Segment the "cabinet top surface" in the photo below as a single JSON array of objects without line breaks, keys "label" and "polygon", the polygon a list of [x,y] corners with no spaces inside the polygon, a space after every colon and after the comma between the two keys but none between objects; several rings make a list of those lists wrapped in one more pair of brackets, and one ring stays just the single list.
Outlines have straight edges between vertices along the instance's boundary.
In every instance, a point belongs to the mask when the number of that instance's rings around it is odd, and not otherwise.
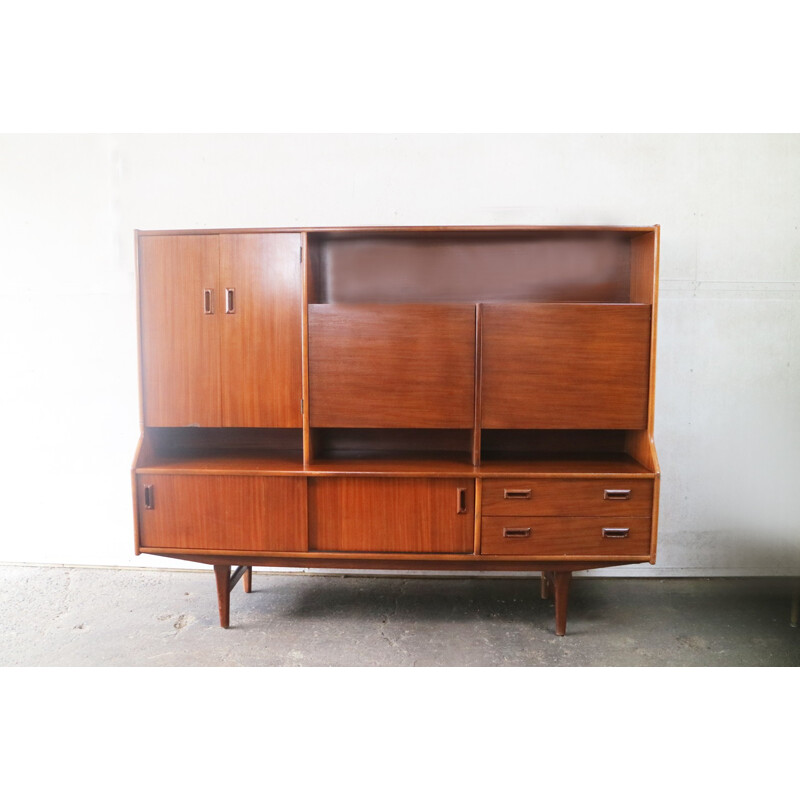
[{"label": "cabinet top surface", "polygon": [[231,233],[275,233],[279,232],[294,233],[344,234],[395,233],[459,233],[476,232],[480,233],[561,232],[603,232],[636,234],[656,231],[661,227],[657,224],[650,226],[625,226],[557,225],[549,226],[523,225],[475,226],[373,226],[287,227],[194,229],[134,230],[137,236],[166,235],[193,235]]}]

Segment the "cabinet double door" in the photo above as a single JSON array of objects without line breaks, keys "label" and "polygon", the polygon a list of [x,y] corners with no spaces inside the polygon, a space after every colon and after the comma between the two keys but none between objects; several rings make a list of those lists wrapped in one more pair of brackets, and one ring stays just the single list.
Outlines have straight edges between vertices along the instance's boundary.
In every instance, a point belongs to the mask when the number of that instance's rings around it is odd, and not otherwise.
[{"label": "cabinet double door", "polygon": [[300,234],[217,234],[140,236],[139,244],[139,277],[143,410],[145,426],[258,427],[301,427],[301,340],[302,294],[301,243]]}]

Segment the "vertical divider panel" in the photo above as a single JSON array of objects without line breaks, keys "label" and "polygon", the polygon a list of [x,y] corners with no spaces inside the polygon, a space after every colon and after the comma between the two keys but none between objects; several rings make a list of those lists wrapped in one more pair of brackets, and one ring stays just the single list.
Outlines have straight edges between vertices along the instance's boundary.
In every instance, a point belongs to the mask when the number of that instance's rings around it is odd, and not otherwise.
[{"label": "vertical divider panel", "polygon": [[313,460],[312,439],[310,429],[309,374],[308,299],[312,292],[308,240],[308,233],[304,231],[301,235],[302,269],[302,357],[302,397],[303,413],[302,417],[303,427],[303,465],[308,466]]},{"label": "vertical divider panel", "polygon": [[473,466],[479,466],[481,462],[481,382],[482,362],[481,353],[482,345],[481,341],[482,333],[482,303],[476,303],[475,346],[475,389],[472,455],[472,462]]},{"label": "vertical divider panel", "polygon": [[481,552],[481,530],[482,508],[482,478],[475,478],[475,497],[474,512],[475,516],[474,537],[474,554],[478,556]]}]

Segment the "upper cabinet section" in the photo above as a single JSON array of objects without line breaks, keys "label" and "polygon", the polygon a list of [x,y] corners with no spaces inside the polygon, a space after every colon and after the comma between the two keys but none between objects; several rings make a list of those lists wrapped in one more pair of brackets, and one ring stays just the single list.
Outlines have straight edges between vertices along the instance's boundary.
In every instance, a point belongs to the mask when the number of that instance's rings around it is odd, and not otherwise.
[{"label": "upper cabinet section", "polygon": [[301,343],[302,291],[301,234],[295,233],[238,233],[234,234],[162,235],[140,235],[138,241],[143,414],[146,427],[301,427]]}]

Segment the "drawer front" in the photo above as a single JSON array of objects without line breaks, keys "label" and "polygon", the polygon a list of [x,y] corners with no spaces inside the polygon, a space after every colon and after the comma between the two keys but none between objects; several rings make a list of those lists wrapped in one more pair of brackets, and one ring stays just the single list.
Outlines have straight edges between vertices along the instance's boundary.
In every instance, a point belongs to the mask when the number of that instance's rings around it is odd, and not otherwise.
[{"label": "drawer front", "polygon": [[137,475],[137,488],[140,546],[197,551],[218,550],[265,552],[302,552],[307,550],[306,499],[306,478],[207,475],[141,475]]},{"label": "drawer front", "polygon": [[649,556],[651,536],[651,522],[650,518],[578,517],[483,517],[482,521],[481,542],[481,553],[485,555],[574,556],[620,556],[624,555]]},{"label": "drawer front", "polygon": [[600,516],[652,517],[653,497],[653,481],[646,479],[539,479],[487,479],[483,481],[482,494],[482,516]]},{"label": "drawer front", "polygon": [[332,477],[309,479],[309,550],[323,552],[472,553],[474,549],[474,480],[446,479]]}]

